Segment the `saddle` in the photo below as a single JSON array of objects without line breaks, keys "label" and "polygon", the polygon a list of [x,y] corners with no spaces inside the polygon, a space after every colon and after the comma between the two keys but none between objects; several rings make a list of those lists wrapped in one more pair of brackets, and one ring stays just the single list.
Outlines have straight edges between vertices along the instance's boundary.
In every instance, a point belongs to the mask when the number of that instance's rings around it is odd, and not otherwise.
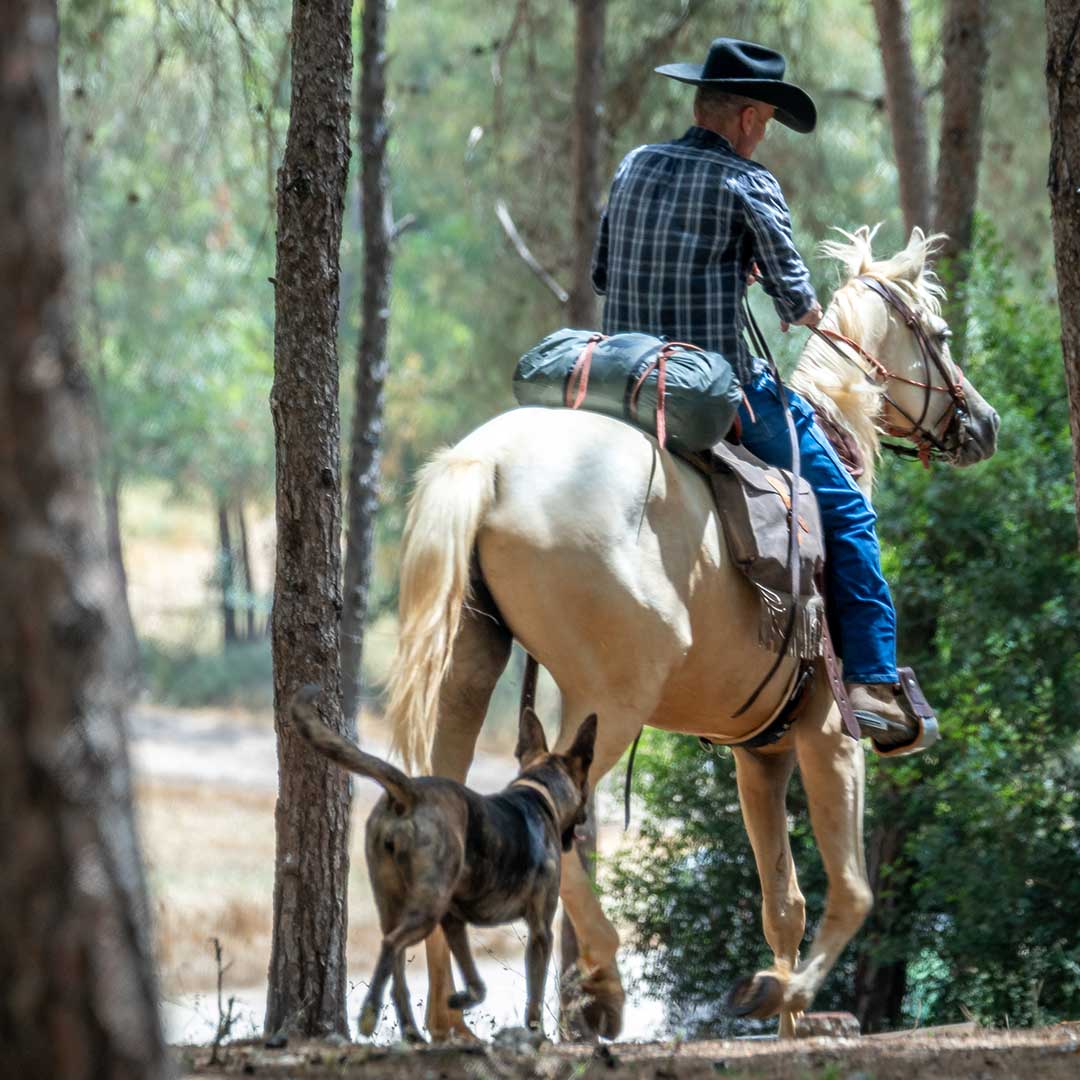
[{"label": "saddle", "polygon": [[799,480],[798,548],[799,552],[798,594],[792,595],[792,575],[788,563],[792,473],[765,464],[739,444],[723,441],[704,453],[681,455],[705,475],[711,486],[731,557],[756,591],[760,608],[758,643],[776,653],[786,649],[804,661],[821,657],[825,610],[824,599],[818,586],[825,559],[824,534],[813,490],[803,478]]}]

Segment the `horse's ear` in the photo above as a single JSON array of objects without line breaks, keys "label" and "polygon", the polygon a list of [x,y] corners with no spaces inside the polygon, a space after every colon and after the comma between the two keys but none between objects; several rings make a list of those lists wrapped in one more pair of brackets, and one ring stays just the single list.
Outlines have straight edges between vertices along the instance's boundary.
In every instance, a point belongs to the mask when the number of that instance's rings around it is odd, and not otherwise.
[{"label": "horse's ear", "polygon": [[597,714],[592,713],[582,723],[567,756],[579,763],[581,771],[582,781],[586,778],[593,759],[598,722]]},{"label": "horse's ear", "polygon": [[922,276],[925,264],[927,246],[925,233],[919,226],[915,226],[912,230],[906,249],[907,257],[901,275],[916,283]]},{"label": "horse's ear", "polygon": [[519,735],[515,754],[521,768],[526,768],[531,761],[548,751],[546,737],[541,723],[535,711],[530,707],[526,707],[521,714],[519,722]]}]

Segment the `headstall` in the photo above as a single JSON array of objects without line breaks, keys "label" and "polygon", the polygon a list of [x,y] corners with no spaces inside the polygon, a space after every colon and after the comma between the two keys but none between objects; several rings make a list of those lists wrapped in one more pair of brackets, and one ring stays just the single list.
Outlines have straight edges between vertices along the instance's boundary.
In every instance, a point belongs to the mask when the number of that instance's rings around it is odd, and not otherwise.
[{"label": "headstall", "polygon": [[[914,310],[893,290],[874,278],[861,275],[856,279],[877,294],[899,315],[915,338],[924,366],[925,380],[921,381],[894,373],[858,343],[833,329],[813,327],[812,331],[831,349],[861,370],[872,383],[896,381],[924,389],[922,410],[918,418],[912,416],[885,391],[885,401],[911,425],[906,429],[889,424],[884,431],[892,437],[910,439],[916,444],[914,449],[885,442],[881,445],[895,453],[919,458],[927,467],[932,457],[948,458],[955,454],[964,441],[964,418],[968,414],[961,370],[956,368],[957,380],[953,381],[945,364],[939,345],[927,332],[918,312]],[[925,422],[930,406],[932,393],[947,393],[951,399],[950,406],[934,429],[926,428]],[[840,342],[859,355],[871,367],[869,373],[840,347]],[[939,376],[944,385],[935,385],[934,378]]]}]

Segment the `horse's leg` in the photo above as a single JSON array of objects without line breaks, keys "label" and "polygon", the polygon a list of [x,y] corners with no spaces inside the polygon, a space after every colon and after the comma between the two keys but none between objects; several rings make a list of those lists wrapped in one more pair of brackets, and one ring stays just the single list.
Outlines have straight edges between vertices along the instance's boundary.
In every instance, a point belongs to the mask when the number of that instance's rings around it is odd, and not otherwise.
[{"label": "horse's leg", "polygon": [[873,901],[866,873],[862,839],[864,764],[862,747],[845,733],[823,678],[818,681],[813,701],[792,730],[802,782],[807,796],[811,819],[828,880],[825,910],[807,958],[790,972],[777,966],[741,980],[729,994],[729,1005],[737,1015],[765,1018],[780,1013],[798,1014],[807,1008],[840,953],[865,918]]},{"label": "horse's leg", "polygon": [[[465,782],[492,692],[509,658],[512,640],[508,631],[495,614],[495,607],[482,583],[477,583],[475,600],[463,613],[459,631],[454,643],[452,663],[440,692],[439,714],[432,756],[432,774]],[[471,1039],[472,1034],[462,1018],[461,1010],[452,1008],[449,1003],[454,988],[449,949],[442,929],[437,927],[427,939],[428,995],[426,1009],[426,1027],[434,1040],[443,1040],[454,1034]]]},{"label": "horse's leg", "polygon": [[829,885],[822,919],[805,961],[799,965],[789,985],[785,1006],[795,1010],[806,1009],[840,954],[870,912],[874,900],[866,869],[863,834],[865,764],[863,746],[844,732],[839,712],[828,696],[829,710],[815,724],[812,714],[799,721],[794,730],[799,767],[814,832]]},{"label": "horse's leg", "polygon": [[[596,1033],[607,1038],[615,1038],[621,1029],[625,996],[617,964],[618,933],[603,912],[589,876],[576,850],[563,854],[560,896],[577,938],[579,953],[578,963],[582,973],[581,989],[589,1000],[584,1009],[585,1020]],[[592,791],[617,762],[651,713],[651,708],[639,714],[609,708],[599,719],[598,735],[588,782]],[[595,705],[584,706],[566,700],[563,710],[562,724],[555,750],[562,753],[569,747],[580,723],[588,713],[598,709]],[[614,700],[611,694],[591,698],[597,702]]]},{"label": "horse's leg", "polygon": [[[798,884],[790,847],[786,805],[786,794],[795,763],[795,750],[764,752],[736,749],[734,753],[739,794],[745,826],[753,849],[762,890],[762,920],[765,937],[774,954],[774,966],[782,976],[789,976],[796,969],[799,948],[805,929],[805,901]],[[780,1014],[779,1034],[781,1038],[794,1038],[797,1013],[782,1007]],[[740,994],[735,990],[731,1001],[737,1012],[751,1003],[737,1000]],[[781,992],[780,982],[762,984]]]}]

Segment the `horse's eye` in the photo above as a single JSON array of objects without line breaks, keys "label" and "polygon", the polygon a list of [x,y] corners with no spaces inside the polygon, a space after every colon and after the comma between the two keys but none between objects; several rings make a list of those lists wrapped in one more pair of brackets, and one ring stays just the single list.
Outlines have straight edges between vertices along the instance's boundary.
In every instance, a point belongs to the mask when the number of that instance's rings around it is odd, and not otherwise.
[{"label": "horse's eye", "polygon": [[945,343],[952,339],[953,335],[951,330],[947,327],[945,327],[938,332],[936,336],[941,342]]}]

